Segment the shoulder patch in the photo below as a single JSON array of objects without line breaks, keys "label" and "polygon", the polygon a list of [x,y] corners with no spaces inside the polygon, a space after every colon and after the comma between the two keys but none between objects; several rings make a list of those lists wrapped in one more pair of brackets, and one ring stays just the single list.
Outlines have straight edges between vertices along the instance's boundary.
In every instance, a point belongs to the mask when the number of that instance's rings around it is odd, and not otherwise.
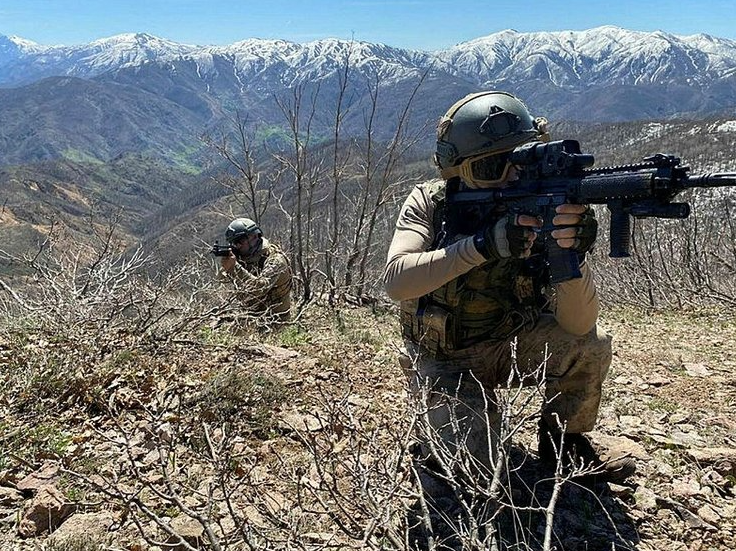
[{"label": "shoulder patch", "polygon": [[444,202],[446,191],[446,184],[445,180],[439,179],[433,179],[435,180],[430,180],[423,183],[421,185],[426,191],[435,207]]},{"label": "shoulder patch", "polygon": [[421,185],[431,201],[433,208],[432,224],[434,237],[430,250],[436,250],[444,239],[444,229],[446,189],[446,181],[442,179],[433,179],[425,182]]}]

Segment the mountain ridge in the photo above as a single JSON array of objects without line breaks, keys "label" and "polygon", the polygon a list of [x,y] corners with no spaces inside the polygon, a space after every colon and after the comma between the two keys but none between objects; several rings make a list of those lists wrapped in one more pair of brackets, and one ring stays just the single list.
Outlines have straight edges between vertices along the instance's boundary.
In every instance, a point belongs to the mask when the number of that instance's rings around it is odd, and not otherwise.
[{"label": "mountain ridge", "polygon": [[[555,121],[612,122],[669,118],[690,114],[698,118],[736,107],[736,41],[704,35],[679,36],[659,31],[648,33],[606,26],[588,30],[522,33],[509,29],[433,52],[397,48],[389,45],[332,38],[300,43],[279,39],[247,39],[223,46],[182,44],[145,33],[126,33],[76,46],[43,46],[23,38],[0,36],[0,115],[0,165],[58,158],[71,148],[104,161],[122,153],[154,151],[177,154],[200,148],[200,135],[223,127],[237,112],[270,129],[288,124],[277,101],[292,101],[298,92],[303,102],[318,94],[315,133],[329,134],[341,88],[347,80],[344,135],[359,136],[366,131],[362,111],[377,99],[379,110],[373,130],[378,139],[391,139],[398,117],[412,97],[412,127],[419,128],[436,120],[457,98],[480,89],[510,90],[525,100],[531,111]],[[88,81],[65,87],[58,86],[60,77]],[[29,120],[29,100],[33,98],[30,113],[43,115]],[[138,130],[116,135],[115,128]],[[80,114],[75,120],[66,116],[74,111]],[[80,105],[90,105],[90,112],[81,111]],[[371,90],[381,93],[371,100]],[[110,98],[99,102],[94,96]]]},{"label": "mountain ridge", "polygon": [[[109,70],[145,63],[163,63],[185,58],[205,65],[213,55],[231,59],[235,68],[242,71],[252,68],[254,59],[263,65],[284,63],[291,68],[327,59],[338,60],[349,54],[358,65],[371,60],[425,69],[433,65],[454,74],[485,84],[492,78],[509,80],[515,71],[529,77],[541,60],[548,70],[554,84],[563,85],[579,80],[617,83],[668,82],[674,79],[718,79],[736,74],[736,41],[700,34],[685,36],[656,31],[652,32],[632,31],[609,25],[581,31],[553,31],[522,33],[509,29],[461,43],[447,49],[430,52],[394,47],[386,44],[330,38],[301,43],[280,39],[247,39],[223,46],[200,46],[184,44],[142,33],[126,33],[100,39],[79,46],[43,46],[18,37],[0,37],[0,86],[17,85],[35,80],[42,64],[44,71],[90,78]],[[27,75],[22,78],[5,70],[3,43],[16,45],[16,62],[23,62]],[[614,68],[612,81],[603,77]],[[485,63],[477,64],[478,56],[483,56]]]}]

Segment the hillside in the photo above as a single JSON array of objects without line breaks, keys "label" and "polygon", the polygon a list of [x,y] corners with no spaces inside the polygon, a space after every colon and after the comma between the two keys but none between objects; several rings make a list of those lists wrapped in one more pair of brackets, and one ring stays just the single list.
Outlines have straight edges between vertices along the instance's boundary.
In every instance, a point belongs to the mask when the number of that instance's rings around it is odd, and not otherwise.
[{"label": "hillside", "polygon": [[526,100],[534,113],[543,113],[551,119],[604,123],[689,116],[701,118],[736,106],[736,42],[706,35],[678,36],[660,32],[644,33],[608,26],[584,31],[521,33],[509,30],[482,37],[436,52],[421,52],[365,42],[328,39],[301,44],[280,40],[248,39],[224,46],[196,46],[180,44],[143,33],[119,35],[76,46],[42,46],[18,37],[0,36],[0,165],[84,156],[104,162],[119,154],[156,154],[170,160],[178,157],[194,163],[201,162],[197,139],[239,112],[273,131],[289,129],[281,107],[300,96],[305,110],[314,98],[313,132],[329,137],[339,98],[343,98],[343,126],[352,138],[365,134],[363,113],[379,89],[378,114],[371,129],[377,139],[389,139],[395,127],[395,115],[412,98],[412,127],[435,121],[458,97],[483,88],[513,91]]},{"label": "hillside", "polygon": [[0,230],[1,250],[0,272],[13,272],[14,268],[7,262],[7,256],[35,255],[44,241],[52,234],[54,243],[60,250],[81,251],[97,241],[110,227],[114,227],[119,241],[133,247],[139,242],[142,224],[167,204],[172,196],[177,196],[192,185],[196,179],[192,173],[179,170],[163,162],[140,156],[121,156],[107,163],[90,162],[90,160],[50,162],[0,168],[0,185],[4,191],[0,210]]},{"label": "hillside", "polygon": [[[0,436],[1,548],[93,549],[106,548],[145,549],[160,542],[178,543],[183,549],[241,549],[401,549],[409,512],[416,504],[407,445],[410,440],[404,381],[397,364],[398,330],[394,309],[312,306],[293,325],[274,335],[232,331],[232,327],[193,326],[172,338],[140,337],[119,326],[115,338],[104,327],[86,334],[4,322],[0,330],[0,358],[3,362]],[[606,385],[597,438],[615,437],[636,456],[639,472],[624,485],[565,486],[555,509],[554,540],[559,549],[730,550],[736,545],[735,485],[736,431],[735,319],[723,312],[655,313],[608,307],[600,324],[614,335],[614,361]],[[511,461],[520,468],[511,476],[508,498],[517,507],[501,534],[540,550],[544,516],[523,511],[524,504],[548,504],[550,487],[537,459],[533,420],[514,440]],[[45,532],[50,518],[54,531],[50,538]]]},{"label": "hillside", "polygon": [[[526,99],[534,113],[549,116],[553,139],[577,139],[599,166],[634,163],[657,152],[677,155],[697,173],[736,170],[736,42],[701,35],[684,37],[606,27],[570,33],[495,33],[441,52],[414,52],[377,44],[328,40],[304,44],[253,39],[222,47],[182,45],[145,34],[127,34],[73,47],[48,47],[0,35],[0,414],[0,551],[327,550],[490,549],[488,533],[495,528],[504,550],[730,551],[736,547],[736,236],[734,188],[686,191],[679,198],[693,206],[688,220],[634,220],[630,258],[609,259],[608,210],[598,205],[599,237],[589,259],[603,304],[600,326],[614,336],[614,355],[594,438],[624,447],[637,462],[639,472],[624,484],[556,482],[537,454],[538,389],[502,389],[512,434],[496,517],[479,526],[457,520],[481,515],[489,490],[474,480],[456,480],[481,506],[464,510],[465,500],[427,512],[413,458],[415,417],[398,359],[401,345],[398,307],[386,300],[380,276],[398,210],[411,187],[433,176],[434,120],[457,98],[480,87],[507,87]],[[210,248],[232,218],[252,216],[293,262],[294,321],[274,330],[218,281]],[[424,546],[408,543],[421,535],[416,518],[432,521]],[[548,527],[554,547],[542,543]]]},{"label": "hillside", "polygon": [[[33,253],[53,221],[69,235],[67,244],[92,244],[95,238],[90,225],[90,217],[103,226],[116,214],[128,245],[142,244],[147,251],[155,251],[164,266],[203,252],[213,240],[218,238],[229,220],[252,210],[247,199],[247,180],[220,157],[211,145],[206,155],[209,169],[197,174],[189,163],[176,167],[161,159],[141,156],[121,156],[103,164],[85,159],[0,168],[0,183],[6,191],[0,211],[0,235],[5,243],[0,249],[16,254]],[[595,154],[596,167],[631,163],[658,152],[676,154],[697,173],[736,170],[733,153],[736,142],[736,127],[732,116],[725,114],[704,119],[675,119],[608,124],[587,124],[552,121],[553,139],[578,139],[584,152]],[[256,146],[252,166],[264,205],[263,223],[269,234],[291,251],[296,250],[295,236],[289,231],[298,193],[295,173],[288,168],[294,153],[287,148],[282,154]],[[412,185],[436,175],[430,160],[432,129],[427,127],[421,135],[427,143],[417,142],[397,159],[384,183],[390,191],[379,208],[370,265],[372,272],[380,271],[398,208]],[[344,221],[343,234],[348,239],[359,214],[354,200],[365,188],[366,147],[345,141],[341,154],[340,211]],[[328,206],[316,198],[331,194],[333,145],[329,141],[313,140],[305,150],[312,159],[310,167],[314,198],[311,205],[303,194],[302,208],[324,213]],[[686,195],[694,199],[694,212],[708,215],[712,207],[708,197],[729,197],[729,191],[709,192],[702,190]],[[374,162],[389,151],[390,142],[373,141]],[[325,228],[330,216],[315,216],[315,227]],[[378,186],[383,174],[376,163],[372,187]],[[243,157],[237,143],[229,142],[230,152],[237,158]],[[602,221],[608,217],[604,207],[599,211]]]}]

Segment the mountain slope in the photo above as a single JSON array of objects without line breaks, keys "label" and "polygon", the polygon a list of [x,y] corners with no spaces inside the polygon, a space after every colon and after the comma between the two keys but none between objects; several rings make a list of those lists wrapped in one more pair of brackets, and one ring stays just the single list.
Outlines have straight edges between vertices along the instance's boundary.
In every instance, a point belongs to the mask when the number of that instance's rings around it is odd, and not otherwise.
[{"label": "mountain slope", "polygon": [[[0,90],[0,164],[27,162],[69,156],[69,151],[105,161],[122,152],[159,154],[168,157],[195,157],[200,134],[225,127],[237,111],[272,134],[288,126],[288,109],[300,98],[302,115],[314,105],[313,134],[318,141],[331,135],[337,103],[345,81],[343,132],[354,137],[365,133],[365,111],[371,107],[370,93],[378,87],[377,116],[372,130],[378,139],[391,139],[405,104],[413,97],[411,128],[420,130],[462,95],[482,88],[511,89],[526,101],[533,113],[555,120],[607,122],[665,118],[686,113],[699,117],[736,106],[736,42],[703,35],[684,37],[659,32],[641,33],[608,26],[584,31],[525,33],[503,31],[437,52],[419,52],[377,44],[330,39],[301,44],[280,40],[247,40],[224,46],[196,46],[179,44],[144,34],[125,34],[78,46],[43,46],[15,37],[0,37]],[[431,129],[425,127],[426,143],[431,145]]]},{"label": "mountain slope", "polygon": [[123,34],[77,46],[43,46],[15,37],[0,37],[0,85],[11,86],[52,75],[65,75],[89,78],[111,70],[151,63],[166,64],[179,59],[191,60],[201,68],[200,75],[205,78],[212,72],[215,57],[228,60],[236,76],[247,76],[268,83],[292,84],[310,79],[319,79],[340,70],[346,57],[358,69],[366,67],[383,78],[400,77],[408,71],[423,71],[432,66],[484,87],[494,83],[527,80],[547,81],[559,87],[582,85],[625,85],[679,83],[699,86],[736,75],[736,41],[704,35],[678,36],[662,32],[637,32],[610,26],[605,26],[583,31],[540,32],[524,33],[507,30],[459,44],[446,50],[429,53],[364,42],[325,39],[302,44],[281,40],[250,39],[225,46],[197,46],[180,44],[146,34]]},{"label": "mountain slope", "polygon": [[199,99],[194,105],[183,106],[161,95],[153,94],[142,89],[112,82],[100,82],[70,77],[51,77],[30,85],[12,89],[0,89],[0,165],[24,163],[58,158],[85,159],[110,159],[125,152],[133,152],[153,154],[166,158],[181,150],[198,146],[197,139],[204,125],[211,115],[204,100]]},{"label": "mountain slope", "polygon": [[661,32],[637,32],[609,26],[582,31],[521,33],[509,30],[473,40],[438,53],[438,57],[458,73],[482,86],[487,86],[493,82],[515,82],[527,80],[547,81],[559,87],[582,85],[628,85],[673,83],[701,85],[733,76],[736,72],[736,42],[707,35],[677,36]]}]

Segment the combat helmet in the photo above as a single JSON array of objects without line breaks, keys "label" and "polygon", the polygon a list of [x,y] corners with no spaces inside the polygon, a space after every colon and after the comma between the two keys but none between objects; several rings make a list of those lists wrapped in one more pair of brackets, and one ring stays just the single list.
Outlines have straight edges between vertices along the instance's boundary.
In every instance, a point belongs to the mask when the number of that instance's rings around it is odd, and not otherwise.
[{"label": "combat helmet", "polygon": [[225,233],[225,237],[228,243],[232,245],[237,243],[243,238],[250,235],[255,234],[259,236],[257,243],[247,252],[248,256],[253,255],[260,251],[263,243],[263,233],[260,227],[252,219],[246,218],[236,218],[228,226]]},{"label": "combat helmet", "polygon": [[546,130],[547,122],[543,117],[533,118],[522,101],[511,94],[499,91],[487,91],[467,95],[452,106],[440,120],[437,129],[437,144],[434,159],[443,179],[460,176],[467,182],[482,185],[495,183],[504,179],[509,166],[504,155],[523,143],[533,140],[548,141],[549,137]]}]

